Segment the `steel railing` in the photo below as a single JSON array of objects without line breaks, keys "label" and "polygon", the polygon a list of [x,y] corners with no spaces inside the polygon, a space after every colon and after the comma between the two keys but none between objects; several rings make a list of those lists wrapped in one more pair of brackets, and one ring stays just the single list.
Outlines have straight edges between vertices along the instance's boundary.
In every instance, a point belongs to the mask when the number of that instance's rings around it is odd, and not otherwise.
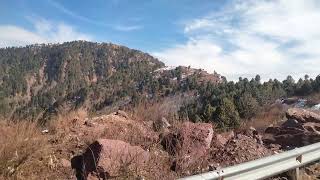
[{"label": "steel railing", "polygon": [[277,154],[255,160],[240,164],[224,168],[218,170],[200,174],[182,178],[181,180],[209,180],[220,179],[227,180],[231,179],[242,180],[262,179],[274,176],[290,170],[295,169],[294,170],[309,163],[314,162],[320,159],[320,143],[317,143],[310,145]]}]

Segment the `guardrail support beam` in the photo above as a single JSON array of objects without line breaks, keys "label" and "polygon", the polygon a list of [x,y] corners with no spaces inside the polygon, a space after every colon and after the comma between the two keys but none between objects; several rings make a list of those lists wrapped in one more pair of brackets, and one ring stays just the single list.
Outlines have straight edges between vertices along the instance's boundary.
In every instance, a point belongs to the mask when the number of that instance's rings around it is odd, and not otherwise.
[{"label": "guardrail support beam", "polygon": [[287,173],[287,174],[291,180],[301,180],[299,170],[299,168],[294,168],[296,169],[289,170]]}]

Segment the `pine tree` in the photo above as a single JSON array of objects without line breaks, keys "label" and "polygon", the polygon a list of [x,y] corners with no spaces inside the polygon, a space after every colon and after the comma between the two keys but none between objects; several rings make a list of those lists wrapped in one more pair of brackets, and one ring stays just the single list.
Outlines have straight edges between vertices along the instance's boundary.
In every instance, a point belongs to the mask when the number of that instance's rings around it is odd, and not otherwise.
[{"label": "pine tree", "polygon": [[237,109],[241,118],[249,119],[253,117],[258,111],[259,104],[258,103],[256,99],[252,97],[252,95],[248,93],[245,93],[240,96],[240,97],[236,99],[236,103]]},{"label": "pine tree", "polygon": [[226,129],[238,127],[240,124],[240,120],[239,113],[238,113],[234,104],[233,101],[228,98],[223,98],[220,103],[220,105],[217,109],[216,114],[216,118],[218,122],[218,126],[223,129]]}]

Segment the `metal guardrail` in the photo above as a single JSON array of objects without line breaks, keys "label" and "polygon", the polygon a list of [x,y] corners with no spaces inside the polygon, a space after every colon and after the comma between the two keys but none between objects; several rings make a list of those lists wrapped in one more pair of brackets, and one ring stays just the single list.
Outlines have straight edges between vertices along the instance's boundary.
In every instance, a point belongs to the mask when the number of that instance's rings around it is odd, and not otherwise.
[{"label": "metal guardrail", "polygon": [[[320,159],[320,143],[317,143],[310,145],[277,154],[255,160],[240,164],[220,169],[220,170],[213,171],[183,178],[180,180],[212,180],[216,179],[231,180],[245,180],[262,179],[274,176],[293,169],[297,171],[296,176],[300,167],[312,162],[316,161]],[[298,177],[295,178],[298,179]]]}]

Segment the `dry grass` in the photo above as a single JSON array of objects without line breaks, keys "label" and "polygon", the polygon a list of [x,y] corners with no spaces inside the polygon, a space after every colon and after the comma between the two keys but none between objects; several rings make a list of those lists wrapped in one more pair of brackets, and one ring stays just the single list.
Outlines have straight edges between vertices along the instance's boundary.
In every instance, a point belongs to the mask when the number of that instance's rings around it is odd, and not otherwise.
[{"label": "dry grass", "polygon": [[56,131],[58,128],[60,131],[64,131],[68,128],[73,124],[75,119],[77,119],[83,121],[84,121],[84,119],[88,117],[88,113],[86,110],[82,109],[78,109],[78,110],[62,114],[57,115],[57,117],[50,122],[49,122],[48,126],[51,130]]},{"label": "dry grass", "polygon": [[[35,122],[27,121],[23,120],[14,122],[5,120],[0,120],[0,179],[64,179],[66,174],[68,175],[72,174],[72,170],[60,167],[56,166],[60,163],[60,158],[69,159],[67,153],[57,154],[57,150],[64,149],[72,149],[66,140],[66,136],[70,130],[73,118],[84,119],[87,115],[86,111],[80,109],[80,110],[66,114],[59,115],[57,118],[46,125],[47,127],[41,127]],[[42,129],[48,129],[49,133],[42,134]]]},{"label": "dry grass", "polygon": [[167,116],[167,109],[164,108],[161,103],[152,103],[154,104],[148,103],[141,103],[135,107],[132,111],[133,117],[135,117],[137,119],[147,121],[155,121],[159,119],[164,116]]},{"label": "dry grass", "polygon": [[275,104],[273,105],[264,107],[262,111],[250,120],[245,122],[241,127],[241,128],[246,129],[250,128],[248,127],[253,127],[257,129],[258,131],[262,132],[269,126],[273,124],[277,124],[278,123],[285,118],[285,113],[287,109],[287,107],[281,104]]},{"label": "dry grass", "polygon": [[8,178],[12,177],[12,178],[16,176],[20,166],[26,162],[31,155],[37,151],[39,147],[43,146],[45,142],[45,139],[41,133],[40,129],[38,128],[36,123],[27,121],[11,122],[2,120],[0,123],[0,145],[1,143],[0,152],[0,178],[8,179]]},{"label": "dry grass", "polygon": [[320,103],[320,93],[318,92],[319,93],[314,93],[308,96],[307,97],[308,101],[310,101],[312,103],[316,104]]},{"label": "dry grass", "polygon": [[[4,121],[0,121],[0,179],[66,179],[75,177],[73,170],[69,167],[62,166],[61,159],[68,161],[73,157],[80,154],[95,140],[99,138],[118,139],[142,147],[150,152],[151,156],[150,160],[144,166],[138,167],[131,164],[124,163],[119,175],[116,179],[129,179],[143,177],[150,179],[173,179],[176,177],[170,169],[170,161],[169,156],[165,151],[161,150],[161,146],[155,137],[159,135],[154,132],[146,121],[165,116],[168,111],[162,110],[159,106],[166,106],[162,104],[154,104],[140,109],[135,116],[142,115],[135,120],[123,118],[123,120],[117,118],[113,120],[108,119],[104,122],[98,118],[95,122],[95,126],[90,127],[83,124],[88,115],[86,111],[82,110],[60,115],[45,126],[49,131],[49,133],[40,133],[45,127],[39,127],[36,122],[20,121],[14,122]],[[106,135],[104,129],[109,132]],[[101,132],[95,131],[101,129]]]},{"label": "dry grass", "polygon": [[177,110],[175,102],[161,101],[162,102],[150,103],[141,103],[133,108],[131,111],[132,117],[134,119],[144,121],[155,122],[159,120],[161,120],[162,117],[166,118],[171,125],[176,125],[174,124],[179,123],[178,120]]}]

